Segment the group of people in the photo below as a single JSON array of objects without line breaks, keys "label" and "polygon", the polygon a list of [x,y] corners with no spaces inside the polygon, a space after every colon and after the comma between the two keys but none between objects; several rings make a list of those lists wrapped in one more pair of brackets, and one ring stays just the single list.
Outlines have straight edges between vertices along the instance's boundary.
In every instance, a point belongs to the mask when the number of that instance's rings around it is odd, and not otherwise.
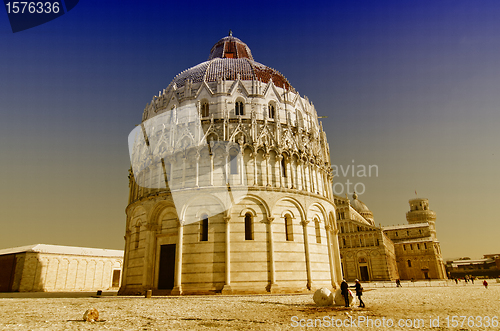
[{"label": "group of people", "polygon": [[[363,294],[363,288],[360,283],[360,282],[357,278],[355,281],[355,285],[350,287],[355,287],[355,292],[359,302],[359,308],[365,308],[365,305],[361,297]],[[345,279],[344,279],[341,284],[340,289],[341,287],[341,293],[344,298],[345,302],[345,307],[350,307],[349,296],[349,286]],[[471,281],[473,284],[474,280],[474,277],[467,277],[465,282]],[[397,287],[401,287],[401,283],[399,278],[396,281],[396,285]],[[488,283],[485,279],[483,282],[483,286],[488,289]],[[457,279],[454,280],[458,283]]]},{"label": "group of people", "polygon": [[[340,289],[341,287],[341,293],[344,298],[345,302],[345,307],[350,307],[349,296],[349,286],[345,279],[344,279],[341,284]],[[358,279],[355,280],[355,284],[353,287],[355,288],[355,292],[359,302],[359,307],[361,308],[365,308],[365,305],[361,298],[363,290],[363,288],[360,283]]]}]

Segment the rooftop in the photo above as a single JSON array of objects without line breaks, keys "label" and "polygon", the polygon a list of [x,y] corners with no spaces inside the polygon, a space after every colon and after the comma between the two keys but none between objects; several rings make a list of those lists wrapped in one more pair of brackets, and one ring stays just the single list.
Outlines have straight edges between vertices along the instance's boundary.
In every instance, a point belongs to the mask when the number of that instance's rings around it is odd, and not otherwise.
[{"label": "rooftop", "polygon": [[57,245],[37,244],[32,245],[10,248],[0,250],[0,255],[14,254],[27,252],[44,253],[56,254],[75,255],[93,256],[106,257],[116,257],[123,258],[124,254],[124,250],[117,250],[94,248],[81,247],[61,246]]},{"label": "rooftop", "polygon": [[387,226],[383,227],[383,230],[394,230],[403,229],[418,228],[423,227],[427,227],[430,225],[426,222],[423,223],[407,224],[391,226]]}]

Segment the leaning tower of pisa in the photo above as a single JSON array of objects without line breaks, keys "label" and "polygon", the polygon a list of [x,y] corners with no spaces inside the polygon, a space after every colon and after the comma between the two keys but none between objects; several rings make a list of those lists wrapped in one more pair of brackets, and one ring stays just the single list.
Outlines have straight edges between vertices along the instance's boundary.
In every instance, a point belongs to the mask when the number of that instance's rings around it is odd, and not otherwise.
[{"label": "leaning tower of pisa", "polygon": [[333,197],[329,146],[313,104],[298,93],[281,73],[254,60],[248,45],[230,35],[219,40],[212,48],[208,60],[179,73],[164,90],[160,91],[145,108],[141,123],[129,135],[131,162],[125,241],[125,254],[121,294],[138,294],[150,289],[159,294],[244,293],[284,293],[309,291],[321,287],[336,287],[342,278]]}]

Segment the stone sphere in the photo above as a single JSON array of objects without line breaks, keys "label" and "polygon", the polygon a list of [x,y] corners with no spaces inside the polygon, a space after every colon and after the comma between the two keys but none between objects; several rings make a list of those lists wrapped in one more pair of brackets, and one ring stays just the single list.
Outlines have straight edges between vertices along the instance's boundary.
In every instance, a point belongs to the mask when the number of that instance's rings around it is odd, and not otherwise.
[{"label": "stone sphere", "polygon": [[313,299],[317,306],[325,306],[332,305],[333,301],[333,297],[331,292],[329,289],[325,288],[321,288],[317,290],[316,290],[313,296]]},{"label": "stone sphere", "polygon": [[[345,306],[345,300],[341,293],[341,288],[337,289],[333,295],[334,298],[333,303],[336,306]],[[356,299],[353,294],[350,290],[348,290],[349,294],[349,303],[351,307],[356,301]]]}]

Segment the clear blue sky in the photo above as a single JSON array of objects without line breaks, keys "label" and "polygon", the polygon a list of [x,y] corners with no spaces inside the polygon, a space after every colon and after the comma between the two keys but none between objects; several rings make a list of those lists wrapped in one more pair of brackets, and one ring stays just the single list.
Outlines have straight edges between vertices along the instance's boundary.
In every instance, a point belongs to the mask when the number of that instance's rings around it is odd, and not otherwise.
[{"label": "clear blue sky", "polygon": [[336,177],[336,183],[363,183],[365,191],[360,197],[373,211],[376,223],[384,225],[404,224],[409,200],[416,195],[429,198],[430,206],[437,214],[437,227],[444,257],[480,257],[484,254],[500,252],[497,237],[500,227],[496,212],[500,167],[499,132],[500,114],[500,1],[409,1],[229,2],[163,1],[81,1],[73,10],[51,22],[17,33],[12,33],[6,12],[0,9],[0,152],[0,248],[41,243],[123,249],[128,188],[127,172],[129,167],[127,135],[139,122],[145,105],[181,71],[206,60],[213,45],[230,30],[251,48],[255,60],[281,71],[299,92],[312,100],[319,114],[329,116],[324,121],[334,165],[378,165],[378,177]]}]

